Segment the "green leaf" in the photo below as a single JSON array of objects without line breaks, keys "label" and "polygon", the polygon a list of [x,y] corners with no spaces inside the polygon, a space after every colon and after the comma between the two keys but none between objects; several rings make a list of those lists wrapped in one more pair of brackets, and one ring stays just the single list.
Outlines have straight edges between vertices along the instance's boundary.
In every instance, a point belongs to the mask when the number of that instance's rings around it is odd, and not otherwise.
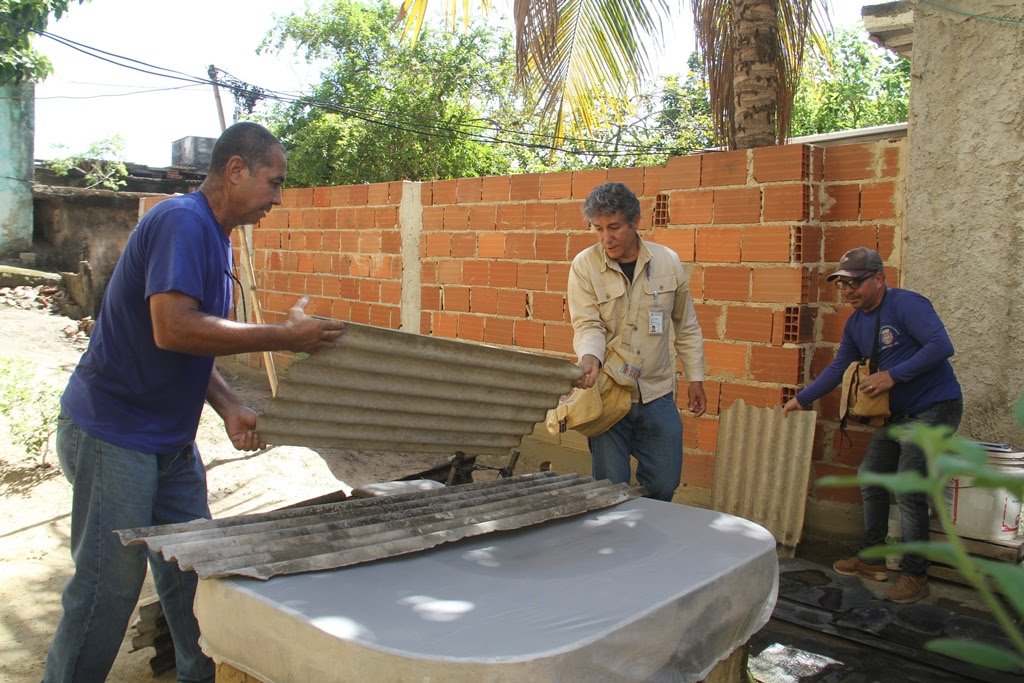
[{"label": "green leaf", "polygon": [[1019,615],[1024,615],[1024,568],[1016,564],[983,559],[978,559],[974,561],[983,574],[992,578],[999,590]]},{"label": "green leaf", "polygon": [[1024,665],[1024,658],[1017,654],[1004,648],[980,642],[956,639],[937,639],[925,643],[925,649],[947,655],[977,665],[1000,671],[1011,671]]},{"label": "green leaf", "polygon": [[42,80],[52,72],[52,65],[47,58],[32,47],[32,41],[37,31],[46,30],[50,14],[57,20],[63,15],[73,0],[19,0],[15,2],[0,2],[0,16],[8,17],[17,23],[0,22],[0,86],[12,83],[35,82]]},{"label": "green leaf", "polygon": [[928,493],[934,489],[934,482],[915,472],[908,472],[896,474],[888,474],[868,472],[862,472],[855,476],[829,476],[816,480],[816,485],[831,487],[854,486],[880,486],[897,493],[919,492]]}]

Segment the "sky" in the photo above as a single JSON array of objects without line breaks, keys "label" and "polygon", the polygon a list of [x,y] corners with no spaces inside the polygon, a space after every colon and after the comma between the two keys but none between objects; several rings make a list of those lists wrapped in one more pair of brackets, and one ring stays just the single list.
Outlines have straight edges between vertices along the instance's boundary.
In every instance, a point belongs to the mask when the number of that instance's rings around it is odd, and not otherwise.
[{"label": "sky", "polygon": [[[296,94],[317,80],[317,68],[289,52],[256,55],[256,48],[280,17],[323,5],[325,0],[90,0],[80,5],[75,2],[60,20],[50,20],[47,33],[124,58],[117,65],[75,49],[47,36],[36,37],[33,45],[53,62],[54,74],[36,87],[35,159],[50,159],[85,152],[92,144],[119,134],[123,141],[123,160],[155,167],[170,166],[173,141],[189,136],[218,137],[220,126],[215,96],[210,85],[197,85],[126,67],[125,62],[150,72],[206,78],[210,64],[242,81],[270,90]],[[661,60],[662,71],[679,71],[669,67],[683,64],[694,45],[688,10],[677,14],[671,33],[681,38],[670,42]],[[831,0],[833,27],[844,28],[859,24],[861,3],[857,0]],[[233,99],[222,90],[221,98],[228,124],[232,121]]]}]

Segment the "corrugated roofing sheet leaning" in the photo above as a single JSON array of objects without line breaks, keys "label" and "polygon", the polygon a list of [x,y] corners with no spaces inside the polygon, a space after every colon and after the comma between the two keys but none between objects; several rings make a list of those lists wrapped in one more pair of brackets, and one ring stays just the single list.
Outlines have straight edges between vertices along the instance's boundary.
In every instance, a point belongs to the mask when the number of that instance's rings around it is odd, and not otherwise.
[{"label": "corrugated roofing sheet leaning", "polygon": [[482,454],[504,454],[517,447],[523,439],[569,389],[581,370],[567,360],[492,346],[433,337],[351,323],[347,323],[338,346],[293,361],[279,385],[278,393],[258,422],[261,434],[270,444],[394,451]]},{"label": "corrugated roofing sheet leaning", "polygon": [[234,517],[116,531],[124,545],[143,543],[169,560],[176,560],[182,569],[194,569],[201,578],[235,575],[266,579],[276,575],[331,569],[427,549],[441,544],[496,531],[506,531],[607,507],[639,496],[643,491],[573,474],[536,473],[428,491],[369,498]]},{"label": "corrugated roofing sheet leaning", "polygon": [[784,418],[781,407],[767,408],[746,405],[743,400],[738,400],[721,413],[715,457],[715,466],[711,502],[712,509],[748,519],[765,527],[775,536],[781,555],[792,556],[801,537],[807,496],[817,413],[813,411],[794,411]]}]

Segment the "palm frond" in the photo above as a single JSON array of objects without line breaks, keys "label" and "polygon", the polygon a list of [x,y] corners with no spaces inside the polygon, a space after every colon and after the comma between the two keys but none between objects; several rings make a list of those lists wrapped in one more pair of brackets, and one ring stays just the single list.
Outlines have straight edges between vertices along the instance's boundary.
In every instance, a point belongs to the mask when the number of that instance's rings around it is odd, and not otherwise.
[{"label": "palm frond", "polygon": [[651,45],[663,37],[663,21],[668,12],[666,0],[517,0],[514,13],[517,23],[517,71],[521,83],[537,93],[544,113],[554,117],[557,132],[561,134],[570,118],[583,129],[593,128],[597,121],[597,101],[602,97],[625,97],[651,75]]},{"label": "palm frond", "polygon": [[[403,26],[402,39],[415,42],[420,34],[426,15],[427,10],[430,4],[429,0],[403,0],[397,19]],[[484,15],[488,14],[492,8],[491,0],[444,0],[443,9],[447,27],[453,28],[458,24],[460,15],[464,26],[469,26],[473,13],[471,6],[478,4]]]}]

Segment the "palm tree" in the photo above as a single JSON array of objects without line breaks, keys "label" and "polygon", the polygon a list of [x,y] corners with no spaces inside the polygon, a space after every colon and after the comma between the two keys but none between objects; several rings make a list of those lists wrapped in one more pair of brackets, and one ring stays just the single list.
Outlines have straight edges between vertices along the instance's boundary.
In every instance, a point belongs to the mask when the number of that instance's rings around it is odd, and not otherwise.
[{"label": "palm tree", "polygon": [[[544,113],[555,118],[556,136],[561,136],[570,118],[586,130],[596,121],[597,104],[605,97],[629,97],[636,85],[651,77],[649,44],[663,42],[669,0],[513,0],[517,54],[517,71],[520,83],[538,92]],[[771,145],[785,140],[790,126],[793,99],[808,34],[812,26],[820,30],[829,19],[826,0],[691,0],[697,43],[708,75],[711,104],[721,139],[732,149]],[[405,34],[416,37],[430,0],[404,0],[402,8]],[[450,19],[455,20],[457,0],[445,0]],[[491,0],[479,0],[484,11],[490,10]],[[468,19],[468,0],[461,0],[462,8]],[[824,50],[824,42],[815,45]]]}]

